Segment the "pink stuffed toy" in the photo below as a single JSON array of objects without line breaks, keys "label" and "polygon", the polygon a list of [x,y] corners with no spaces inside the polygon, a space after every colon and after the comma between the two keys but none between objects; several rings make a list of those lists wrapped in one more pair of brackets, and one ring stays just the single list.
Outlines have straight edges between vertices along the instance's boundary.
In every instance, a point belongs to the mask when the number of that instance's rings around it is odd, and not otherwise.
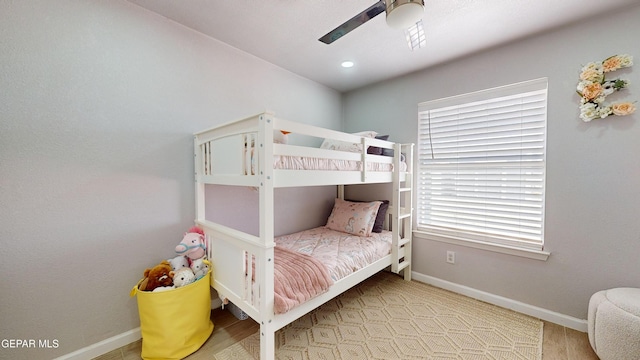
[{"label": "pink stuffed toy", "polygon": [[202,258],[206,255],[206,249],[204,231],[197,227],[193,227],[185,234],[180,244],[176,246],[175,251],[178,255],[184,255],[188,257],[191,261]]}]

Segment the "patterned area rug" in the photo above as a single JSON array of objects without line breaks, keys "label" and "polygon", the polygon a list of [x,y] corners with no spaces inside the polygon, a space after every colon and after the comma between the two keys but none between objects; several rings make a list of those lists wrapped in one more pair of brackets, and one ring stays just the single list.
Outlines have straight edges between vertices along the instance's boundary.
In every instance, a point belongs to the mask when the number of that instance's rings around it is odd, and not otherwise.
[{"label": "patterned area rug", "polygon": [[[415,281],[407,282],[397,275],[381,272],[285,327],[276,333],[276,359],[498,359],[540,360],[542,356],[542,334],[543,324],[540,320]],[[257,333],[215,354],[215,360],[234,360],[259,359],[259,337]]]}]

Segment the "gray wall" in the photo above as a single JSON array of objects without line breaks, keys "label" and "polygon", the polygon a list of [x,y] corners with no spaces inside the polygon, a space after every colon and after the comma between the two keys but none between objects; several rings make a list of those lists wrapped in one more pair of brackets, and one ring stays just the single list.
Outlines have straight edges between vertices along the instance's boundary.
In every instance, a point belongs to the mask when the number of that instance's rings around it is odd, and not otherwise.
[{"label": "gray wall", "polygon": [[[128,295],[146,268],[174,254],[173,250],[194,220],[193,132],[269,109],[284,118],[336,129],[341,129],[341,94],[192,31],[124,1],[29,0],[0,2],[0,235],[0,339],[58,340],[58,349],[0,349],[0,359],[51,359],[139,327],[136,299]],[[325,213],[336,188],[297,194],[297,202],[301,197],[321,206],[305,212],[289,211],[289,223],[308,225],[308,213]],[[244,193],[236,197],[229,193],[226,201],[248,201]],[[285,192],[279,195],[292,198],[297,193]],[[277,229],[281,232],[291,230],[289,225]]]},{"label": "gray wall", "polygon": [[[0,1],[0,271],[0,339],[58,339],[59,349],[0,349],[0,358],[23,359],[50,359],[139,327],[135,300],[127,295],[146,267],[168,256],[194,218],[192,132],[269,108],[284,118],[340,130],[344,111],[346,131],[369,129],[390,133],[392,141],[415,141],[417,102],[544,76],[549,77],[549,115],[546,249],[553,253],[547,263],[425,241],[414,242],[416,271],[584,319],[589,295],[599,289],[616,286],[640,286],[637,269],[640,258],[637,185],[640,174],[638,115],[583,124],[577,117],[578,98],[573,92],[581,64],[617,53],[631,53],[640,62],[640,48],[634,34],[640,33],[640,8],[608,16],[408,76],[341,95],[123,1]],[[334,189],[315,189],[311,192],[284,191],[276,195],[283,200],[309,198],[309,202],[280,215],[285,221],[275,231],[282,233],[314,225],[316,214],[327,215]],[[214,202],[238,201],[248,209],[255,208],[255,195],[249,191],[231,193],[212,190]],[[622,73],[633,81],[626,96],[640,100],[640,72],[635,69]],[[444,260],[445,249],[457,250],[457,265],[447,265]],[[240,216],[255,217],[249,210],[224,219],[241,227]]]},{"label": "gray wall", "polygon": [[[625,53],[635,56],[636,66],[612,74],[632,80],[630,87],[622,92],[608,97],[608,101],[619,99],[640,100],[640,48],[636,33],[640,33],[640,6],[634,6],[626,11],[597,18],[451,62],[440,66],[350,92],[343,96],[346,131],[353,131],[365,128],[389,134],[392,141],[416,142],[417,120],[417,104],[426,101],[542,77],[549,79],[545,247],[552,254],[546,262],[419,239],[414,241],[413,266],[414,271],[580,319],[586,319],[589,296],[598,290],[620,286],[640,286],[639,266],[640,262],[640,191],[640,111],[628,117],[613,117],[585,124],[578,117],[579,97],[574,93],[581,67],[588,62],[603,60],[611,55]],[[456,250],[456,265],[445,263],[446,250]],[[429,52],[429,48],[417,51],[414,56]]]}]

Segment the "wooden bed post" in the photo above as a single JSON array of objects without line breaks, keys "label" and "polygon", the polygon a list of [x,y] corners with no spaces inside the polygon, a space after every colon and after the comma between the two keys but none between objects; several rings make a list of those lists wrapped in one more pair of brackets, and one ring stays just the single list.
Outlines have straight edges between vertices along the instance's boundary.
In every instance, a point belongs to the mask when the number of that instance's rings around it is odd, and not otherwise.
[{"label": "wooden bed post", "polygon": [[[275,352],[275,328],[272,321],[274,316],[274,197],[273,170],[273,134],[274,116],[270,113],[264,113],[259,116],[258,146],[262,148],[259,152],[258,168],[260,181],[259,194],[260,239],[263,241],[264,251],[256,260],[257,279],[259,283],[260,299],[259,309],[262,319],[260,325],[260,360],[274,360]],[[264,158],[264,154],[269,154],[269,158]]]}]

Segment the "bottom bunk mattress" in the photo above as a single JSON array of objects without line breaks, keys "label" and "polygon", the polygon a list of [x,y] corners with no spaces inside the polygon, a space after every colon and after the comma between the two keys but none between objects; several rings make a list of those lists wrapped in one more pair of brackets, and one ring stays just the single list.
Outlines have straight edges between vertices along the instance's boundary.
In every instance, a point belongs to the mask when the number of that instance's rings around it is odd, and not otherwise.
[{"label": "bottom bunk mattress", "polygon": [[[279,314],[284,313],[312,298],[326,292],[333,283],[383,258],[391,253],[392,232],[384,230],[380,233],[373,233],[368,237],[358,236],[338,231],[332,230],[323,226],[275,238],[274,261],[274,313]],[[252,294],[258,294],[259,290],[255,288],[255,278],[256,274],[255,261],[252,261]]]},{"label": "bottom bunk mattress", "polygon": [[373,233],[368,237],[354,235],[329,229],[323,226],[287,235],[280,236],[275,239],[276,246],[311,256],[323,263],[334,282],[353,273],[391,253],[392,232],[384,230],[380,233]]},{"label": "bottom bunk mattress", "polygon": [[274,310],[276,314],[284,313],[306,301],[322,293],[326,292],[333,283],[357,271],[390,254],[391,250],[391,232],[373,233],[368,237],[358,236],[321,227],[282,236],[276,238],[274,270]]}]

